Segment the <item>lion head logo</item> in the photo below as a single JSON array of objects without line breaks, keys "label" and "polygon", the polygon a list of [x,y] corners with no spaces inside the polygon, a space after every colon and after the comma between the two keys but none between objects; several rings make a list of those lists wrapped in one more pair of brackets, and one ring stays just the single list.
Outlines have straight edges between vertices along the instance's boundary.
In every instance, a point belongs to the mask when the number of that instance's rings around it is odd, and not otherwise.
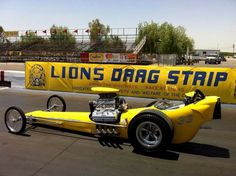
[{"label": "lion head logo", "polygon": [[44,68],[41,65],[37,64],[33,66],[30,71],[30,76],[29,81],[30,79],[30,85],[33,86],[45,86],[46,82],[46,77]]}]

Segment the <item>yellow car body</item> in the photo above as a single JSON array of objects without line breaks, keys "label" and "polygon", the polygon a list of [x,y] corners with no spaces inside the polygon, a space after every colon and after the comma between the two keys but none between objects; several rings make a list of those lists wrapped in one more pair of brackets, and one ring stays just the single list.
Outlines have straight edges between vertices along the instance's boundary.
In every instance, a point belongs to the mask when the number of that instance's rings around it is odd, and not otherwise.
[{"label": "yellow car body", "polygon": [[[134,118],[140,113],[146,110],[159,111],[166,115],[171,121],[173,125],[174,132],[172,140],[173,144],[183,143],[189,141],[195,136],[202,124],[208,121],[213,120],[213,115],[215,107],[215,103],[218,97],[213,96],[209,96],[203,100],[193,104],[176,109],[164,110],[159,110],[154,106],[142,108],[130,109],[122,113],[120,123],[116,124],[119,135],[117,137],[128,139],[128,127],[130,122]],[[26,117],[36,117],[44,123],[47,123],[51,125],[67,129],[74,130],[87,133],[96,134],[96,124],[89,118],[90,112],[52,112],[44,111],[38,110],[40,111],[35,111],[26,113]]]},{"label": "yellow car body", "polygon": [[[193,103],[177,105],[162,109],[159,109],[155,104],[148,107],[144,107],[132,109],[127,109],[121,113],[120,117],[119,122],[115,123],[107,123],[95,122],[90,118],[91,112],[59,112],[36,110],[38,111],[29,112],[25,114],[26,120],[32,123],[40,123],[58,127],[82,132],[97,135],[101,135],[101,130],[105,131],[108,136],[113,129],[115,132],[115,137],[132,140],[134,136],[142,135],[141,132],[133,132],[133,128],[138,128],[138,125],[134,125],[134,121],[138,119],[145,118],[148,122],[150,117],[151,124],[156,122],[155,118],[160,119],[161,123],[165,123],[160,128],[161,137],[163,138],[167,136],[172,144],[184,143],[190,140],[195,136],[202,124],[208,121],[215,119],[220,119],[221,115],[220,98],[216,96],[205,96],[201,99],[196,99]],[[94,88],[93,90],[99,93],[111,93],[118,92],[117,89]],[[151,142],[147,147],[143,149],[139,144],[137,148],[142,150],[146,152],[152,152],[157,150],[159,148],[155,148],[149,147],[153,144]],[[193,98],[196,92],[191,92],[186,94],[186,97]],[[164,128],[169,128],[165,131],[161,131]],[[142,128],[147,124],[145,124],[139,128],[145,130]],[[139,140],[135,140],[134,145],[137,145],[135,144]],[[10,132],[12,130],[8,128]],[[168,132],[168,135],[164,134]]]}]

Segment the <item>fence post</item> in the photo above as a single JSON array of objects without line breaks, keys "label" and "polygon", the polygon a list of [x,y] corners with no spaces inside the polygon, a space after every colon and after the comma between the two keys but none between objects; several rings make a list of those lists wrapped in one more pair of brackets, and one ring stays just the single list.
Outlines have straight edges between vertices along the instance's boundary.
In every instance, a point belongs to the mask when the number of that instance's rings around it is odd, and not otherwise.
[{"label": "fence post", "polygon": [[4,81],[4,71],[0,71],[0,81]]},{"label": "fence post", "polygon": [[0,71],[0,86],[9,87],[11,87],[11,82],[9,81],[5,81],[5,72],[4,71]]}]

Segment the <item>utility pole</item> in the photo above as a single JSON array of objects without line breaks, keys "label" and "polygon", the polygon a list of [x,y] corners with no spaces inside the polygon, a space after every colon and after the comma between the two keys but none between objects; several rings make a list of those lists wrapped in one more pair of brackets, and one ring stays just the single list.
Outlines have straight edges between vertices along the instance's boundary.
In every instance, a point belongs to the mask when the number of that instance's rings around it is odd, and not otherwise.
[{"label": "utility pole", "polygon": [[188,64],[189,65],[190,65],[190,61],[189,52],[189,47],[187,45],[187,50],[186,55],[187,59],[186,60]]},{"label": "utility pole", "polygon": [[234,57],[235,45],[235,44],[233,44],[233,55]]}]

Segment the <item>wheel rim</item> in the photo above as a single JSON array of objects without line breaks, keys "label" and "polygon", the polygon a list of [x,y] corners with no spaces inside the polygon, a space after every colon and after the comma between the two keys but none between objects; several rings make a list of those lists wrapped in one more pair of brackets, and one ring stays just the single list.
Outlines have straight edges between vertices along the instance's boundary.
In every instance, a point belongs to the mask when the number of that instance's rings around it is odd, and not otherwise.
[{"label": "wheel rim", "polygon": [[60,99],[56,97],[52,97],[49,101],[48,106],[48,110],[53,111],[63,111],[63,104]]},{"label": "wheel rim", "polygon": [[6,124],[10,131],[15,133],[19,132],[22,128],[23,124],[23,118],[20,113],[16,110],[14,109],[12,109],[8,111],[6,115]]},{"label": "wheel rim", "polygon": [[150,149],[153,148],[157,147],[161,142],[163,137],[162,132],[160,128],[157,124],[153,122],[147,121],[148,122],[143,122],[138,125],[136,132],[136,137],[140,144],[146,148]]}]

